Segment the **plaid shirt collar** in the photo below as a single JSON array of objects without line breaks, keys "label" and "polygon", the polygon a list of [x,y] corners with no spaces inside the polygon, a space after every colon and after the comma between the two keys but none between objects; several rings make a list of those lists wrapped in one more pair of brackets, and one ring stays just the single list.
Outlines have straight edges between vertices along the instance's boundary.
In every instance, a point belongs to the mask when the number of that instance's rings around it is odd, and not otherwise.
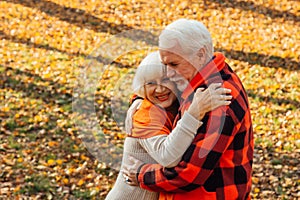
[{"label": "plaid shirt collar", "polygon": [[216,52],[213,57],[211,61],[198,72],[195,76],[190,82],[186,89],[183,92],[181,96],[182,100],[186,100],[195,90],[196,88],[205,83],[206,85],[207,83],[208,77],[215,73],[216,73],[220,71],[224,68],[225,64],[225,57],[222,53]]}]

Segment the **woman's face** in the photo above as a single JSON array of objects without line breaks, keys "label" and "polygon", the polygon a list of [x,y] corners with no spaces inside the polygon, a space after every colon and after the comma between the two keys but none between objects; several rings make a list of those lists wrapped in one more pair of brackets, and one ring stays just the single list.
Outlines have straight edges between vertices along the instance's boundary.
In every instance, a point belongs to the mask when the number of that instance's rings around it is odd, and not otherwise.
[{"label": "woman's face", "polygon": [[172,82],[166,76],[164,77],[155,79],[147,81],[145,84],[145,94],[147,99],[154,104],[158,105],[164,108],[171,106],[174,101],[175,101],[177,97],[176,96],[177,90],[175,84]]}]

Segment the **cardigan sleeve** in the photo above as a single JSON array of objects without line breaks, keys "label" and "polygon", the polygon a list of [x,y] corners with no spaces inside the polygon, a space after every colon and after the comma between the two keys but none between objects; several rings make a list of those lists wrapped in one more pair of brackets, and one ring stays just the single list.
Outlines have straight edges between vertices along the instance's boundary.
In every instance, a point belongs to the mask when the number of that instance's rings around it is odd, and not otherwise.
[{"label": "cardigan sleeve", "polygon": [[163,134],[164,135],[159,135],[144,139],[138,139],[141,145],[147,152],[150,156],[163,166],[168,168],[176,166],[180,161],[182,156],[192,142],[196,134],[197,130],[202,124],[202,122],[198,120],[191,115],[186,111],[181,120],[178,121],[176,128],[172,130],[172,131],[169,135]]}]

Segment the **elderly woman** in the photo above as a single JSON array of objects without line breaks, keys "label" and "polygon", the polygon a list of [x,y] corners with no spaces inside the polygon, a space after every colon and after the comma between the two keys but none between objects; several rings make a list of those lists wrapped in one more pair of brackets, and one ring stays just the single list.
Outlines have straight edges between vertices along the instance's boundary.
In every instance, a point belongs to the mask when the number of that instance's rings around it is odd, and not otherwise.
[{"label": "elderly woman", "polygon": [[[175,84],[167,78],[165,66],[161,62],[160,57],[158,52],[152,52],[140,63],[133,81],[133,88],[135,93],[144,99],[139,108],[133,117],[133,125],[132,134],[125,139],[123,158],[121,169],[124,163],[128,162],[129,156],[133,156],[146,163],[158,163],[168,168],[176,166],[181,159],[182,156],[193,140],[197,130],[202,124],[200,116],[204,116],[205,113],[214,109],[222,105],[227,105],[230,103],[231,95],[225,95],[225,99],[216,100],[216,97],[231,91],[218,87],[218,84],[214,84],[206,90],[199,89],[196,93],[192,102],[191,109],[196,110],[199,115],[193,116],[190,109],[183,114],[181,118],[177,123],[176,127],[172,132],[174,118],[177,114],[179,103],[177,99],[178,93]],[[158,199],[159,193],[147,191],[138,187],[126,184],[126,178],[120,172],[114,186],[107,196],[105,200],[139,200],[144,199],[151,200]]]}]

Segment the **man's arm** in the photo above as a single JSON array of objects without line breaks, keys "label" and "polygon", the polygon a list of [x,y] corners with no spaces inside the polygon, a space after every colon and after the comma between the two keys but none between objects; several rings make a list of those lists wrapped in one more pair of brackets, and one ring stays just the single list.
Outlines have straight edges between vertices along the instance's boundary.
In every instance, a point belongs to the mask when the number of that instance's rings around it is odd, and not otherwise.
[{"label": "man's arm", "polygon": [[[232,133],[222,133],[224,129],[222,131],[222,124],[226,123],[226,129],[238,129],[230,116],[225,116],[223,109],[219,108],[211,113],[206,120],[213,122],[209,125],[200,127],[200,131],[189,148],[188,149],[183,156],[182,160],[175,168],[165,168],[157,164],[146,164],[141,167],[138,173],[138,179],[139,183],[142,188],[158,192],[183,192],[190,191],[204,184],[207,179],[212,173],[222,154],[227,148],[233,139],[236,131],[232,130]],[[208,132],[204,138],[201,138],[207,130]]]},{"label": "man's arm", "polygon": [[224,106],[213,111],[206,115],[203,120],[203,124],[198,131],[198,133],[193,142],[183,156],[182,160],[179,165],[173,168],[165,168],[157,164],[145,164],[141,166],[137,173],[140,187],[149,190],[159,192],[183,192],[190,191],[204,184],[211,175],[214,169],[219,162],[222,155],[227,149],[232,142],[241,124],[240,118],[243,118],[245,107],[240,108],[239,103],[241,99],[240,91],[232,87],[224,86],[236,91],[232,91],[233,98],[232,103],[227,108]]}]

